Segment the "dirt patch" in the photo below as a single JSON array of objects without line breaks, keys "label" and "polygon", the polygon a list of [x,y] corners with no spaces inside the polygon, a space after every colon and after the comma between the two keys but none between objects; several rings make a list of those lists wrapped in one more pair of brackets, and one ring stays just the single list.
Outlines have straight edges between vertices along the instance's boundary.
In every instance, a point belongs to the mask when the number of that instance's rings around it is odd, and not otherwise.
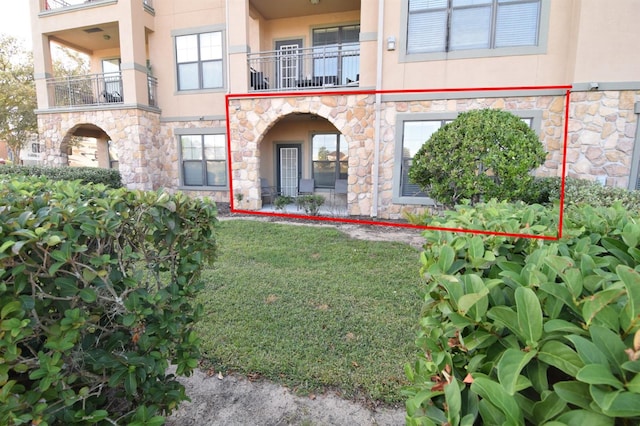
[{"label": "dirt patch", "polygon": [[286,388],[264,380],[251,381],[243,377],[231,376],[224,377],[208,376],[198,369],[192,377],[179,379],[185,386],[192,401],[182,403],[179,408],[167,421],[166,426],[206,426],[250,425],[273,426],[298,425],[315,426],[371,425],[386,426],[404,425],[405,421],[405,409],[401,407],[371,409],[357,402],[348,401],[330,393],[308,397],[297,396]]}]

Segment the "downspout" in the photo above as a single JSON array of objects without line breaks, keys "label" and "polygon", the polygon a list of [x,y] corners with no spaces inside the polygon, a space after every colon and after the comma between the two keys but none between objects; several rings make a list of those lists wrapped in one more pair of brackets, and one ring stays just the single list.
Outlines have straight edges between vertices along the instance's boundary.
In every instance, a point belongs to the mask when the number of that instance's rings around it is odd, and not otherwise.
[{"label": "downspout", "polygon": [[[636,129],[634,143],[634,148],[632,156],[632,161],[630,170],[629,179],[628,189],[633,190],[637,189],[637,185],[640,180],[640,102],[635,102],[634,107],[634,112],[636,115]],[[635,177],[634,181],[631,180]]]},{"label": "downspout", "polygon": [[227,58],[226,63],[226,94],[231,94],[230,87],[230,76],[231,70],[229,56],[230,49],[229,32],[229,25],[230,25],[229,21],[230,17],[229,10],[229,0],[225,0],[225,34],[226,54]]},{"label": "downspout", "polygon": [[384,36],[384,0],[379,0],[378,5],[378,26],[377,49],[376,80],[375,109],[374,136],[374,156],[372,168],[372,200],[371,217],[377,217],[378,213],[379,187],[379,171],[381,130],[381,114],[382,110],[381,101],[381,96],[380,92],[382,88],[382,60]]}]

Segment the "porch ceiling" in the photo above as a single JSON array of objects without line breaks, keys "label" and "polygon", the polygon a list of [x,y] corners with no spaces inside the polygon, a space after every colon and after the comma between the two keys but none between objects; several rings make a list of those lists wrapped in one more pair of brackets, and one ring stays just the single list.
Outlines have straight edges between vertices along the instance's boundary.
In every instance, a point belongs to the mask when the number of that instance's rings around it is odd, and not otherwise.
[{"label": "porch ceiling", "polygon": [[355,10],[360,10],[360,6],[361,0],[321,0],[316,4],[312,4],[310,0],[250,0],[250,5],[261,14],[264,18],[269,20],[274,19],[288,18],[320,14],[341,12]]},{"label": "porch ceiling", "polygon": [[118,22],[110,22],[97,25],[93,25],[86,27],[78,27],[50,34],[50,39],[58,43],[86,53],[90,55],[93,51],[112,48],[118,48],[120,43],[119,36]]}]

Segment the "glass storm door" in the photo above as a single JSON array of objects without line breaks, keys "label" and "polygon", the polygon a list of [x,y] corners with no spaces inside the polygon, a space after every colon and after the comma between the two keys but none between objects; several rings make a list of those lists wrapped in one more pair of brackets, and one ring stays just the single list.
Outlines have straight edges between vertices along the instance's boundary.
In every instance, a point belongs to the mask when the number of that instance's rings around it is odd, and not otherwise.
[{"label": "glass storm door", "polygon": [[281,195],[296,197],[298,192],[298,183],[300,175],[300,152],[301,148],[300,145],[278,145],[278,184]]}]

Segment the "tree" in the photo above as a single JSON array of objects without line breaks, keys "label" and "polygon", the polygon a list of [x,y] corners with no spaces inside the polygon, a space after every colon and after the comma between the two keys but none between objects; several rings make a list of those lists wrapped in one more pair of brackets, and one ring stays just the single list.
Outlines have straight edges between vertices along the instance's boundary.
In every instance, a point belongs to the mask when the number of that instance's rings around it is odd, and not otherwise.
[{"label": "tree", "polygon": [[462,113],[452,122],[442,127],[427,140],[414,157],[409,173],[409,180],[413,183],[418,184],[436,200],[446,205],[453,205],[462,199],[469,199],[473,204],[483,198],[497,198],[501,200],[520,199],[534,179],[530,172],[545,161],[546,153],[536,133],[518,117],[508,112],[494,109],[481,109]]},{"label": "tree", "polygon": [[53,63],[53,73],[54,77],[61,77],[82,76],[87,74],[90,72],[88,56],[82,53],[60,45],[55,45],[56,49],[52,49]]},{"label": "tree", "polygon": [[34,79],[33,74],[33,62],[31,53],[26,51],[14,37],[0,33],[0,140],[4,140],[14,154],[17,164],[20,160],[20,151],[33,134],[37,133],[37,121],[35,111],[37,105]]}]

